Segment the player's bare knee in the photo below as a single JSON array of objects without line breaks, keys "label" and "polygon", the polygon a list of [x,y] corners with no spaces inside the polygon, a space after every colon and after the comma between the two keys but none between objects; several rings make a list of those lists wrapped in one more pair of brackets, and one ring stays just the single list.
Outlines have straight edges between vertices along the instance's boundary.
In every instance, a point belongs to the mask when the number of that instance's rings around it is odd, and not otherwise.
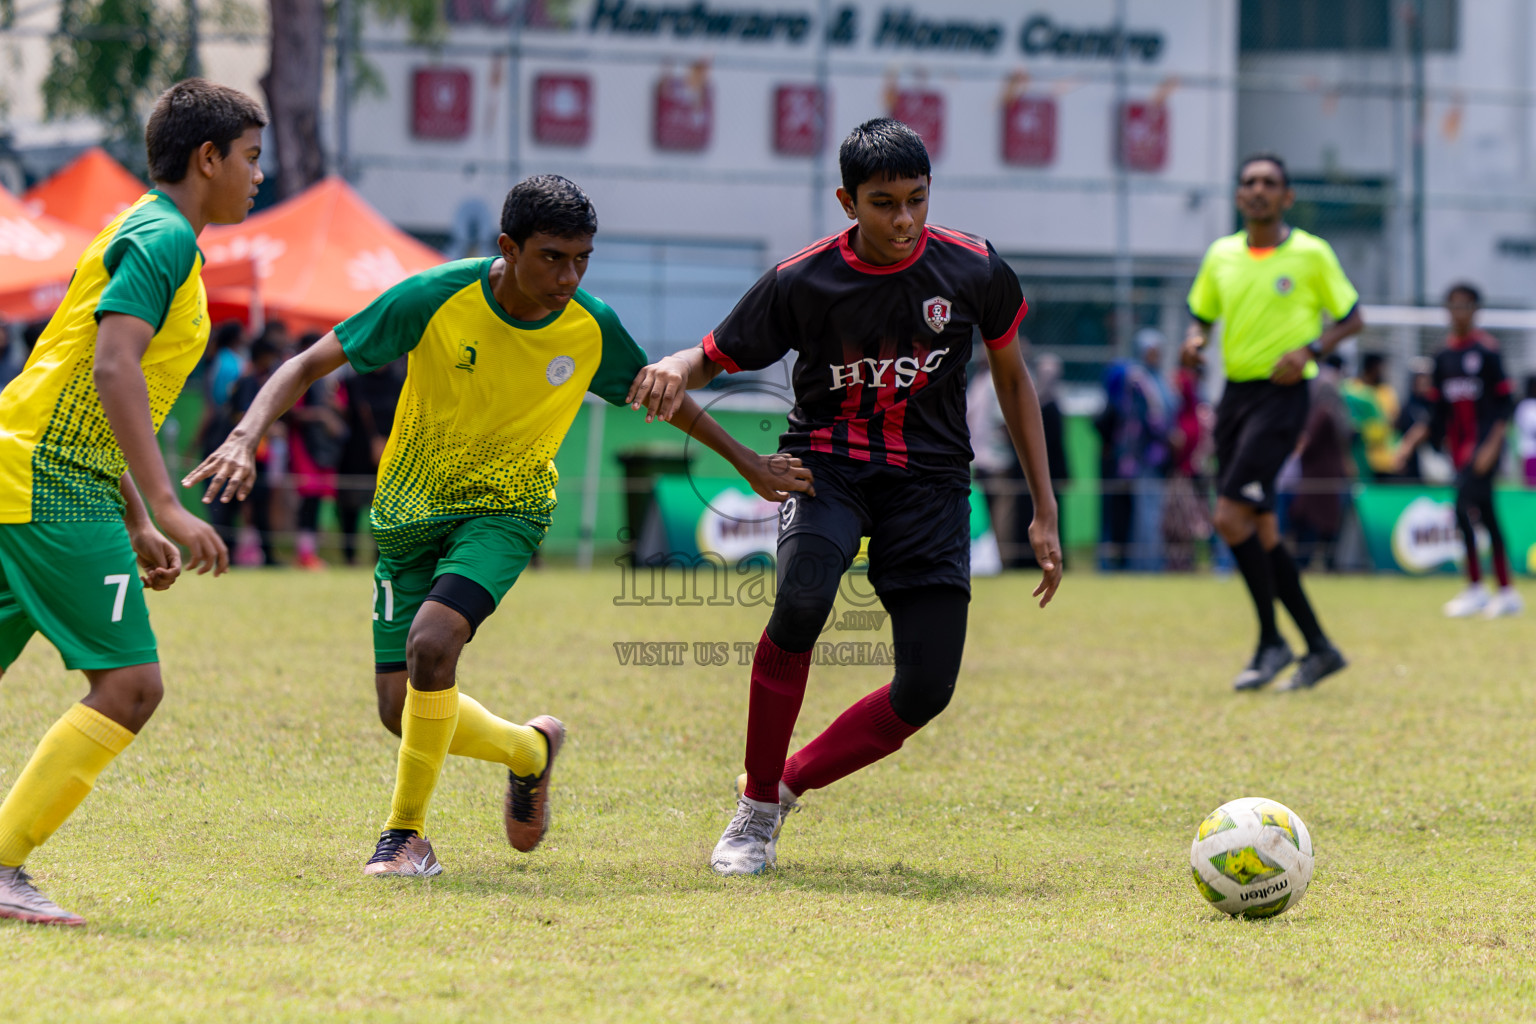
[{"label": "player's bare knee", "polygon": [[1214,516],[1213,523],[1218,533],[1227,544],[1234,545],[1244,542],[1254,531],[1253,514],[1244,507],[1228,502],[1219,502]]},{"label": "player's bare knee", "polygon": [[455,631],[440,624],[424,624],[419,618],[409,633],[406,648],[406,658],[412,686],[421,691],[447,689],[453,685],[456,663],[464,642]]},{"label": "player's bare knee", "polygon": [[390,732],[397,736],[401,735],[401,720],[403,712],[404,694],[404,686],[393,686],[393,680],[381,676],[376,681],[377,708],[381,724]]}]

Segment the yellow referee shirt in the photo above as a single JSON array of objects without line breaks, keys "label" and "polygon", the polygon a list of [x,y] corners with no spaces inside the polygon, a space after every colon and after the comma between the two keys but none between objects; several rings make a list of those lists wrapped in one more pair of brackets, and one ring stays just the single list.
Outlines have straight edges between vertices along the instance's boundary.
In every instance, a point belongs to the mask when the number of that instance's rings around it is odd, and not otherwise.
[{"label": "yellow referee shirt", "polygon": [[465,517],[490,514],[514,515],[544,529],[550,524],[558,476],[553,460],[588,390],[618,406],[647,358],[606,304],[580,289],[565,308],[535,322],[514,321],[495,300],[489,278],[493,257],[452,262],[406,279],[335,329],[352,366],[366,373],[409,353],[408,370],[391,435],[380,464],[371,524],[382,551],[396,555],[436,538]]},{"label": "yellow referee shirt", "polygon": [[131,314],[157,328],[142,362],[154,428],[158,430],[205,350],[210,332],[206,295],[200,275],[203,260],[191,225],[166,195],[152,190],[112,221],[82,253],[61,307],[53,315],[20,374],[0,394],[0,523],[104,521],[121,518],[123,505],[118,483],[127,465],[106,418],[92,377],[99,319],[105,313]]},{"label": "yellow referee shirt", "polygon": [[[1222,320],[1221,345],[1225,376],[1232,381],[1267,379],[1282,355],[1318,338],[1322,327],[1320,315],[1325,310],[1335,321],[1345,319],[1358,302],[1358,294],[1325,240],[1293,226],[1283,242],[1269,250],[1249,250],[1245,230],[1216,240],[1207,250],[1187,299],[1191,315],[1207,323]],[[1309,363],[1306,376],[1316,376],[1316,366]]]}]

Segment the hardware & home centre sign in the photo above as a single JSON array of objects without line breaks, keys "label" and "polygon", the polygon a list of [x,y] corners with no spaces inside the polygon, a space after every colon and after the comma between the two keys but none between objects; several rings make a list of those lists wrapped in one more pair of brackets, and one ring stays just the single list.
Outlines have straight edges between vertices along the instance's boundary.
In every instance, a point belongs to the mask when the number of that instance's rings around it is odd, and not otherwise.
[{"label": "hardware & home centre sign", "polygon": [[461,26],[510,26],[584,34],[596,39],[813,48],[824,33],[827,44],[835,48],[860,48],[877,52],[969,56],[1008,56],[1076,61],[1113,61],[1121,57],[1143,65],[1157,62],[1166,49],[1163,30],[1040,9],[1039,4],[977,3],[832,3],[826,25],[819,25],[819,4],[716,0],[446,0],[447,22]]}]

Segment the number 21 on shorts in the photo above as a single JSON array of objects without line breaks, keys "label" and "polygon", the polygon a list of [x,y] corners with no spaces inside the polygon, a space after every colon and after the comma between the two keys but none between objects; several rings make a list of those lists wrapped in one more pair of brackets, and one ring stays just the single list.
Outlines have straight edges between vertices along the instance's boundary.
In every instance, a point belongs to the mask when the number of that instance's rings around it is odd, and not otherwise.
[{"label": "number 21 on shorts", "polygon": [[381,587],[384,595],[382,620],[389,623],[393,620],[394,606],[394,598],[392,581],[375,579],[373,595],[373,618],[376,622],[381,618],[379,607],[379,595]]}]

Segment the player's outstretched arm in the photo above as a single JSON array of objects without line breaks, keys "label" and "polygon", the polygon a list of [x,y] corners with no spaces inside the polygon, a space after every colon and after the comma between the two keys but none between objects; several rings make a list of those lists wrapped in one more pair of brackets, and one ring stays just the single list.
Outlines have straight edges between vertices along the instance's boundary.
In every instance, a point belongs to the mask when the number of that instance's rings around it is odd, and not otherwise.
[{"label": "player's outstretched arm", "polygon": [[1044,576],[1032,595],[1040,598],[1041,608],[1050,602],[1061,582],[1062,561],[1058,527],[1058,510],[1050,479],[1042,418],[1037,394],[1024,362],[1016,336],[1000,349],[987,348],[987,354],[993,383],[1009,433],[1021,463],[1034,503],[1034,518],[1029,527],[1030,542]]},{"label": "player's outstretched arm", "polygon": [[812,472],[797,458],[779,453],[759,454],[738,442],[690,397],[684,393],[680,396],[675,415],[667,420],[675,427],[704,444],[728,460],[759,496],[776,503],[786,501],[792,492],[804,492],[815,496]]},{"label": "player's outstretched arm", "polygon": [[187,566],[203,574],[212,569],[216,576],[228,568],[228,551],[213,527],[185,511],[172,487],[156,438],[141,360],[155,334],[155,326],[130,314],[108,313],[101,317],[93,366],[93,378],[104,413],[134,479],[165,536],[188,548]]},{"label": "player's outstretched arm", "polygon": [[255,479],[255,450],[261,438],[276,419],[289,410],[313,383],[342,366],[347,358],[333,330],[307,350],[284,363],[261,388],[249,408],[223,444],[182,480],[186,488],[204,479],[210,480],[203,502],[244,500],[252,489]]},{"label": "player's outstretched arm", "polygon": [[686,391],[703,387],[724,369],[709,358],[702,345],[666,357],[643,368],[633,382],[626,400],[635,410],[643,406],[647,409],[647,423],[657,417],[670,422],[685,398]]}]

